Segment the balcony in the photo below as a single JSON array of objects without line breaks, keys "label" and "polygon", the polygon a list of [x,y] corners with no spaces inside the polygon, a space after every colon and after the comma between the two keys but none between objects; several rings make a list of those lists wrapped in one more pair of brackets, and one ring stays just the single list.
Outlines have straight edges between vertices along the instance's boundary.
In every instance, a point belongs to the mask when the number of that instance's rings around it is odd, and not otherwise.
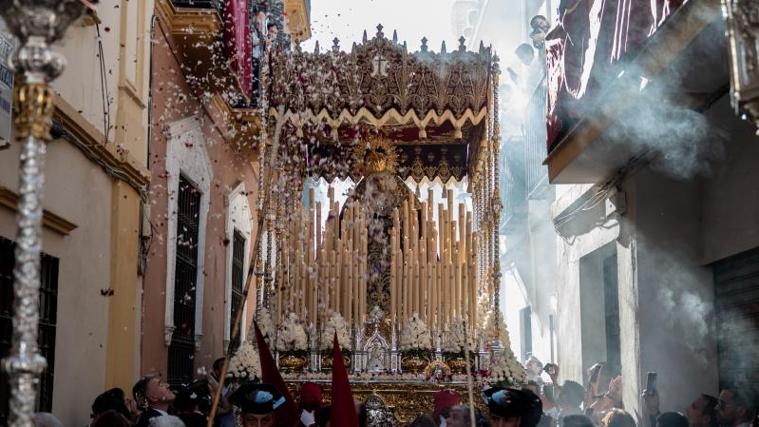
[{"label": "balcony", "polygon": [[[256,134],[260,128],[259,114],[253,109],[232,107],[249,105],[251,92],[252,78],[249,39],[249,11],[230,9],[235,3],[228,4],[222,0],[157,0],[156,5],[156,13],[171,35],[171,47],[182,62],[186,80],[197,94],[211,94],[212,103],[220,112],[224,123],[228,125],[227,132],[228,139],[236,142],[241,146],[246,144],[240,141],[249,141],[252,134]],[[234,16],[225,20],[221,16]]]},{"label": "balcony", "polygon": [[305,41],[311,37],[310,14],[310,0],[285,0],[284,3],[285,9],[285,13],[287,17],[288,29],[293,40],[297,42]]},{"label": "balcony", "polygon": [[[643,19],[651,3],[646,0],[615,0],[606,3],[607,7],[623,6],[631,10],[629,22],[621,23],[607,17],[607,13],[615,16],[615,10],[603,11],[600,22],[594,22],[582,8],[567,11],[561,24],[549,33],[546,43],[548,55],[547,156],[548,178],[552,184],[596,183],[606,181],[636,158],[656,150],[655,139],[661,136],[655,132],[642,132],[670,119],[654,116],[643,119],[641,112],[652,111],[651,105],[664,105],[695,112],[702,110],[726,91],[729,84],[727,52],[724,43],[724,29],[719,0],[690,0],[661,20]],[[583,37],[595,43],[596,52],[588,52],[588,43],[577,43]],[[569,14],[584,14],[584,20]]]}]

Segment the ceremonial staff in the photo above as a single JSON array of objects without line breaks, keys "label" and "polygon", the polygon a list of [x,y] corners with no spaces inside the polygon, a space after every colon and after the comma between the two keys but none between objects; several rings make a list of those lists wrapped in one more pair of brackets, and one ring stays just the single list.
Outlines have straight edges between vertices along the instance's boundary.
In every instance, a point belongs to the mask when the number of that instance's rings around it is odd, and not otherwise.
[{"label": "ceremonial staff", "polygon": [[13,336],[10,354],[3,362],[3,368],[8,374],[10,386],[9,423],[10,427],[32,427],[39,376],[46,367],[46,361],[39,353],[37,342],[38,331],[42,204],[42,190],[44,182],[44,159],[54,108],[52,91],[48,84],[62,73],[66,62],[60,54],[53,52],[50,45],[62,37],[68,27],[84,13],[87,3],[83,0],[0,0],[0,12],[12,33],[18,38],[20,45],[10,62],[15,74],[13,108],[15,137],[21,143],[18,194],[17,234],[15,251]]}]

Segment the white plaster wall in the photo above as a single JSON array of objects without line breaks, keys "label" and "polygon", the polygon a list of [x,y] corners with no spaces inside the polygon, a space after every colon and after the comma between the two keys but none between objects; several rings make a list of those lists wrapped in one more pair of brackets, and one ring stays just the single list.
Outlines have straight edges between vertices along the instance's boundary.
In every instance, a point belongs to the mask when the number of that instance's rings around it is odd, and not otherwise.
[{"label": "white plaster wall", "polygon": [[[558,303],[557,325],[558,353],[558,363],[561,368],[561,380],[573,380],[583,384],[585,376],[583,358],[583,334],[581,318],[581,285],[580,262],[583,257],[614,241],[619,234],[619,225],[615,222],[611,222],[604,228],[598,227],[585,234],[567,239],[557,237],[557,249],[559,277],[557,289]],[[576,186],[577,188],[569,189],[565,194],[579,197],[587,186]],[[559,199],[555,205],[554,212],[559,213],[555,206],[562,206],[566,203],[566,199]]]},{"label": "white plaster wall", "polygon": [[[93,25],[84,26],[80,24],[73,25],[68,29],[65,39],[53,47],[65,56],[68,65],[61,76],[52,83],[53,87],[70,104],[83,115],[86,120],[105,134],[103,116],[104,109],[103,94],[107,92],[107,105],[110,109],[110,126],[116,126],[117,104],[120,84],[129,84],[142,104],[146,104],[148,93],[147,75],[149,67],[150,31],[150,24],[153,14],[154,0],[111,0],[97,5],[97,15],[100,20],[100,38],[102,42],[105,71],[105,92],[101,84],[101,75],[97,27]],[[144,153],[132,153],[138,159],[144,159]],[[119,57],[122,47],[125,53],[123,64]],[[147,109],[143,109],[142,117],[144,122],[147,118]],[[114,135],[112,127],[108,135],[112,141]],[[122,43],[122,28],[125,29]]]},{"label": "white plaster wall", "polygon": [[759,140],[749,122],[741,120],[735,115],[729,105],[729,96],[725,95],[706,115],[713,127],[730,132],[729,140],[723,144],[723,160],[712,165],[712,172],[708,179],[704,181],[703,210],[703,263],[710,263],[746,250],[759,247],[759,188],[756,184],[759,180],[759,170],[756,166],[756,159],[759,159]]},{"label": "white plaster wall", "polygon": [[[54,90],[83,115],[85,119],[105,135],[103,116],[104,110],[101,83],[100,61],[97,42],[98,38],[96,26],[72,25],[67,32],[65,40],[55,45],[55,49],[66,57],[67,66],[61,76],[52,83]],[[119,70],[119,34],[121,10],[112,4],[101,3],[98,8],[98,15],[101,19],[100,34],[103,45],[106,83],[105,87],[110,97],[109,102],[111,113],[111,124],[116,125],[116,105],[114,101],[117,95]]]},{"label": "white plaster wall", "polygon": [[[53,411],[66,426],[85,425],[89,419],[89,408],[94,398],[105,389],[106,353],[109,300],[101,295],[100,290],[110,288],[110,273],[111,179],[98,167],[93,165],[72,145],[62,140],[48,145],[44,207],[78,226],[66,237],[48,230],[43,231],[43,251],[60,258],[58,292],[55,369]],[[0,152],[0,184],[16,192],[17,182],[18,143],[12,143],[10,149]],[[15,240],[15,213],[0,207],[0,235]]]},{"label": "white plaster wall", "polygon": [[[584,360],[582,342],[591,347],[585,334],[594,332],[590,328],[582,328],[578,307],[582,307],[580,259],[607,244],[615,242],[617,252],[622,366],[622,374],[625,380],[623,392],[626,409],[633,411],[638,409],[638,398],[647,371],[659,371],[659,389],[662,395],[662,409],[681,410],[700,392],[715,393],[716,373],[707,366],[716,366],[714,336],[693,334],[702,324],[710,331],[710,317],[701,315],[692,305],[695,300],[700,311],[709,312],[713,303],[709,298],[713,293],[710,271],[701,265],[695,255],[699,252],[700,214],[699,182],[677,182],[644,170],[628,180],[623,187],[627,198],[628,210],[619,222],[615,220],[584,234],[565,240],[559,240],[559,269],[561,276],[559,289],[559,360],[563,379],[584,380],[583,369],[592,361]],[[555,214],[582,194],[584,185],[564,189],[554,206]],[[601,328],[594,333],[603,334]]]},{"label": "white plaster wall", "polygon": [[717,394],[716,349],[713,313],[713,278],[711,269],[700,264],[700,259],[702,187],[698,181],[678,181],[644,170],[631,179],[637,188],[635,222],[636,258],[638,291],[640,344],[640,379],[644,379],[647,371],[659,372],[658,383],[662,408],[669,410],[682,410],[701,393]]},{"label": "white plaster wall", "polygon": [[525,285],[516,268],[507,267],[503,270],[500,300],[500,306],[503,318],[506,321],[512,350],[518,359],[521,352],[522,338],[520,324],[520,310],[525,307],[528,303],[525,292]]}]

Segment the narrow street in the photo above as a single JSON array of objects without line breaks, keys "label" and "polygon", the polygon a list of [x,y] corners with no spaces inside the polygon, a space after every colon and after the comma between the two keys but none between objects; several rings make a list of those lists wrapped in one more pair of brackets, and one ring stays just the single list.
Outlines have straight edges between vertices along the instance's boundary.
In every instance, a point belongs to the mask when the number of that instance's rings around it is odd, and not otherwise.
[{"label": "narrow street", "polygon": [[759,2],[749,0],[0,0],[0,383],[0,427],[64,426],[351,427],[759,427],[759,34]]}]

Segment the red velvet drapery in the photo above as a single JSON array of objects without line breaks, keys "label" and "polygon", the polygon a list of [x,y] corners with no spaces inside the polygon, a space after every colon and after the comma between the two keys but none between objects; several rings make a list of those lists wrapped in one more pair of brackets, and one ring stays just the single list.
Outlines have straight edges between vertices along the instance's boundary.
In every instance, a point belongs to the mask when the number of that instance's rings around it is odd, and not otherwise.
[{"label": "red velvet drapery", "polygon": [[251,25],[248,7],[248,0],[227,0],[224,6],[224,48],[225,58],[228,58],[230,62],[230,67],[235,73],[234,77],[238,79],[242,90],[247,96],[251,96],[252,86],[252,73],[251,46],[250,37]]},{"label": "red velvet drapery", "polygon": [[563,136],[585,113],[593,108],[596,98],[604,84],[619,75],[615,66],[625,55],[635,51],[650,37],[669,15],[681,5],[684,0],[561,0],[559,7],[559,22],[546,36],[547,92],[547,146],[549,154]]}]

